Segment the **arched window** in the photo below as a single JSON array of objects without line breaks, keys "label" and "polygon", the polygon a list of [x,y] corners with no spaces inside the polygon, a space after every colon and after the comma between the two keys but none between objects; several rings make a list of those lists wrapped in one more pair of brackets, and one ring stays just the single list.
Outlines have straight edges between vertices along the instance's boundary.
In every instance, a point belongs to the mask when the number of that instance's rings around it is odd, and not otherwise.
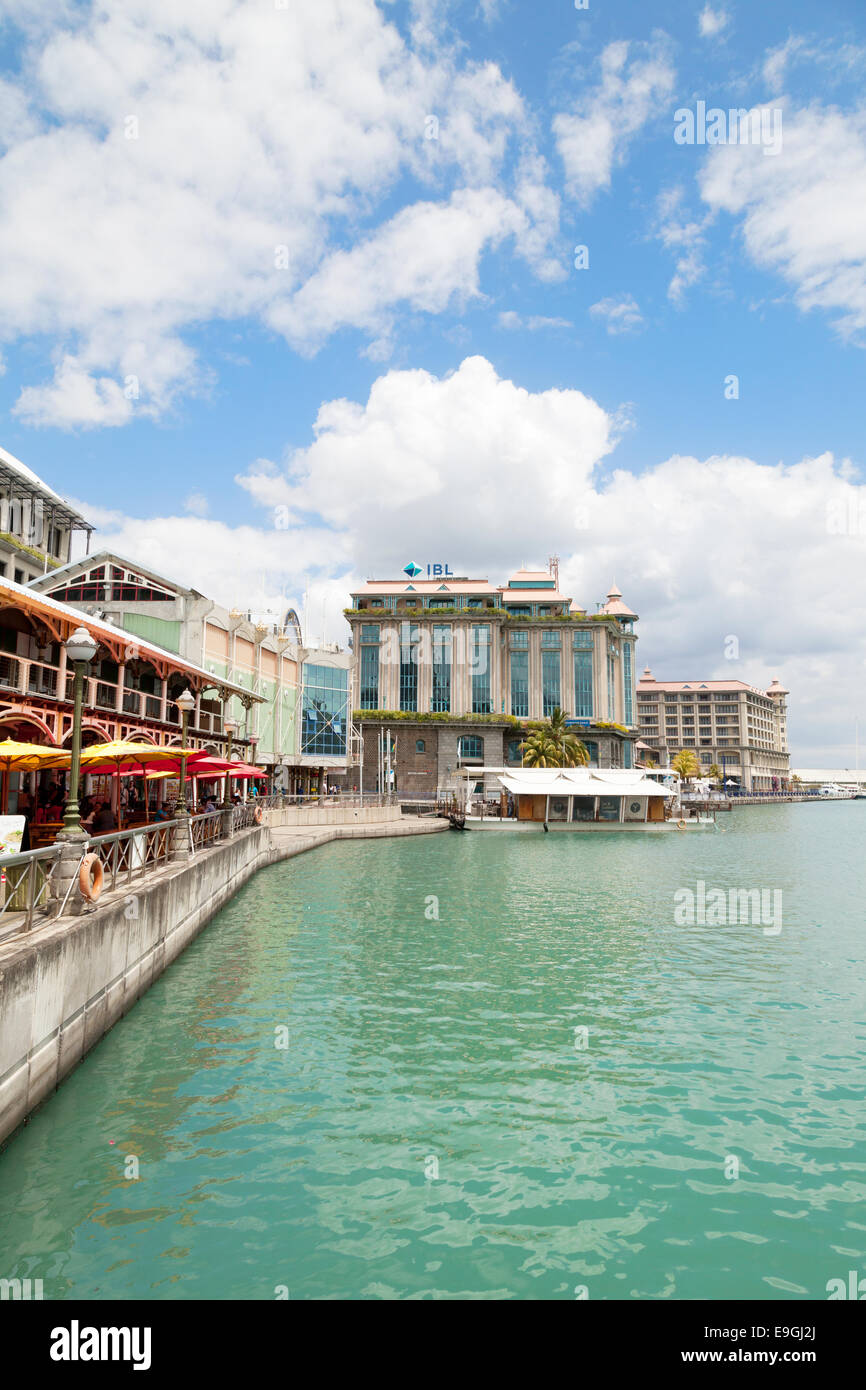
[{"label": "arched window", "polygon": [[483,761],[483,739],[475,735],[463,735],[458,742],[458,759],[465,761],[470,760]]},{"label": "arched window", "polygon": [[587,740],[583,740],[589,754],[590,760],[590,766],[598,767],[598,760],[599,756],[598,751],[598,742]]},{"label": "arched window", "polygon": [[522,756],[520,744],[520,740],[516,739],[510,739],[507,745],[507,760],[510,762],[522,762]]},{"label": "arched window", "polygon": [[416,753],[424,753],[426,747],[424,739],[416,739]]}]

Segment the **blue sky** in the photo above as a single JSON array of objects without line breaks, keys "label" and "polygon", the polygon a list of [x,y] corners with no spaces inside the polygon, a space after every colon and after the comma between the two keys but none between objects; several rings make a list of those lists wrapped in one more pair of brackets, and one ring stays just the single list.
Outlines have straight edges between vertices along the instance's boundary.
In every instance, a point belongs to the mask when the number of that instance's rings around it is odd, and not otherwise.
[{"label": "blue sky", "polygon": [[[307,590],[331,637],[343,637],[339,609],[353,579],[393,571],[408,559],[447,559],[457,571],[503,578],[511,567],[559,553],[566,585],[591,606],[614,578],[643,617],[641,654],[660,677],[737,675],[762,686],[778,673],[794,691],[791,731],[800,759],[847,764],[863,673],[863,524],[833,529],[831,507],[860,516],[864,458],[862,400],[866,328],[866,15],[860,3],[636,3],[542,4],[294,0],[285,10],[253,0],[133,0],[116,13],[8,0],[0,27],[0,303],[0,443],[99,521],[103,540],[226,601],[273,610]],[[698,105],[778,114],[781,148],[769,154],[758,143],[676,144],[675,113]],[[737,671],[723,653],[730,633],[741,636]],[[588,247],[589,268],[574,267],[576,246]]]}]

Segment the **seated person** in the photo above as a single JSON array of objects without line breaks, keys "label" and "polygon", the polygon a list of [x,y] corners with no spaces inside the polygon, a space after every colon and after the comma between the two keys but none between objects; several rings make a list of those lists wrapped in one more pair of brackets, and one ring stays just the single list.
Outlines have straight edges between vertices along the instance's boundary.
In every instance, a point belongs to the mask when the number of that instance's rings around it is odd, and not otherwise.
[{"label": "seated person", "polygon": [[115,815],[109,803],[105,802],[101,805],[92,818],[91,830],[94,835],[111,833],[117,829],[117,824]]}]

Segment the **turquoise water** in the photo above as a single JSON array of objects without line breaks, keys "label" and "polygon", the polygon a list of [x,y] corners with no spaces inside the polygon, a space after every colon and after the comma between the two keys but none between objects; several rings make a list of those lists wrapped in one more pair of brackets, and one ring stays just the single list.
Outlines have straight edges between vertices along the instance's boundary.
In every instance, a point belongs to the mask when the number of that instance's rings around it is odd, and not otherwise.
[{"label": "turquoise water", "polygon": [[[866,1153],[864,1149],[864,802],[743,809],[720,819],[720,830],[661,836],[472,834],[334,844],[258,874],[89,1056],[0,1156],[0,1276],[42,1277],[46,1298],[243,1299],[376,1298],[574,1298],[582,1287],[594,1299],[824,1299],[827,1280],[866,1272]],[[698,880],[710,887],[781,889],[783,928],[774,936],[758,925],[678,926],[673,894]],[[123,1176],[130,1155],[141,1176]]]}]

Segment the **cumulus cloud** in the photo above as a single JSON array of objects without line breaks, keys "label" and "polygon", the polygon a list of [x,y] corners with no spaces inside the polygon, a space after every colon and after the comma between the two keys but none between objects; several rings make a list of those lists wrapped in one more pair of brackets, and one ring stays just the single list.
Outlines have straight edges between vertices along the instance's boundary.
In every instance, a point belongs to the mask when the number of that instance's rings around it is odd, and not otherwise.
[{"label": "cumulus cloud", "polygon": [[606,322],[607,332],[613,336],[637,331],[643,326],[644,320],[637,303],[630,294],[619,297],[609,297],[590,306],[590,314]]},{"label": "cumulus cloud", "polygon": [[[763,686],[777,673],[791,689],[791,738],[800,765],[849,764],[848,738],[866,673],[866,597],[861,580],[866,544],[866,490],[852,467],[827,455],[769,467],[735,455],[683,456],[648,462],[639,475],[609,467],[617,436],[617,416],[577,389],[527,392],[477,356],[442,378],[423,371],[386,371],[363,402],[335,399],[321,405],[310,445],[290,451],[283,462],[258,460],[236,478],[241,487],[263,510],[260,524],[234,524],[188,515],[130,518],[80,500],[76,505],[100,526],[95,540],[231,605],[276,613],[301,604],[306,589],[312,635],[345,642],[347,633],[341,611],[356,580],[399,575],[408,559],[447,559],[456,572],[502,580],[523,561],[543,566],[551,552],[561,555],[562,588],[592,612],[615,576],[627,600],[641,615],[639,657],[659,678],[734,677]],[[738,637],[739,660],[726,659],[726,638]]]},{"label": "cumulus cloud", "polygon": [[[135,415],[160,416],[184,393],[208,388],[208,373],[183,335],[204,320],[253,318],[285,334],[292,346],[312,352],[329,332],[349,325],[382,341],[398,308],[435,312],[477,289],[481,256],[505,239],[542,280],[563,274],[550,249],[558,228],[559,204],[533,143],[521,96],[494,63],[472,63],[430,29],[413,47],[372,0],[292,0],[284,9],[250,0],[130,0],[122,6],[44,6],[13,0],[5,16],[22,27],[22,75],[0,82],[0,201],[0,296],[3,339],[49,334],[58,346],[54,381],[27,385],[18,411],[29,424],[120,425]],[[396,253],[407,256],[397,286],[383,272],[385,258]],[[365,291],[355,285],[341,315],[339,297],[356,269],[369,278]],[[126,388],[128,376],[138,377],[137,395]]]},{"label": "cumulus cloud", "polygon": [[598,85],[578,100],[575,111],[561,113],[554,118],[553,130],[565,170],[567,187],[573,198],[583,206],[589,206],[598,192],[610,186],[613,169],[625,161],[630,144],[673,91],[674,73],[666,41],[658,39],[646,44],[615,41],[604,49],[600,59],[601,73]]},{"label": "cumulus cloud", "polygon": [[866,323],[866,107],[849,114],[816,103],[802,111],[784,105],[782,151],[769,159],[757,145],[713,146],[699,180],[702,197],[714,213],[724,211],[740,218],[746,251],[756,265],[777,272],[792,288],[796,302],[803,311],[820,309],[834,315],[835,326],[843,336],[861,340]]}]

